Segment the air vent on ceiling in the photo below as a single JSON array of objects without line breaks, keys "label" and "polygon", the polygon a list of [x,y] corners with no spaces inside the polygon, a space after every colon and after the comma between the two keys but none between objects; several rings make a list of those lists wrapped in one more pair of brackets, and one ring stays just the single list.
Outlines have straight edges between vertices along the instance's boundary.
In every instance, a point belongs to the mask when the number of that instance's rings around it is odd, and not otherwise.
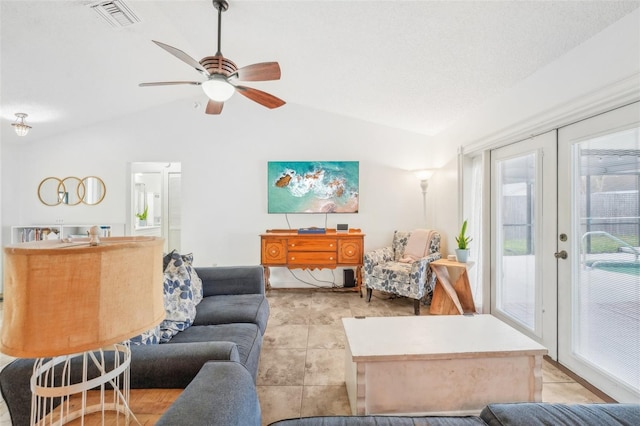
[{"label": "air vent on ceiling", "polygon": [[89,6],[94,10],[110,24],[114,27],[122,27],[131,25],[140,22],[140,20],[131,9],[130,7],[125,4],[122,0],[107,0],[95,3]]}]

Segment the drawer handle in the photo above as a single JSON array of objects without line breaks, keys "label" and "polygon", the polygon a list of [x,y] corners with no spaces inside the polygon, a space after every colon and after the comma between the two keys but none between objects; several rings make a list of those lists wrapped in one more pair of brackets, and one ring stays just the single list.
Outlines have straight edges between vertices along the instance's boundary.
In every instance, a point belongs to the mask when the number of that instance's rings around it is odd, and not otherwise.
[{"label": "drawer handle", "polygon": [[333,246],[332,242],[330,245],[329,243],[329,247],[333,247]]},{"label": "drawer handle", "polygon": [[291,257],[291,260],[295,260],[295,257]]},{"label": "drawer handle", "polygon": [[295,247],[295,244],[293,243],[292,242],[291,247]]},{"label": "drawer handle", "polygon": [[334,260],[334,258],[332,257],[330,257],[329,260]]}]

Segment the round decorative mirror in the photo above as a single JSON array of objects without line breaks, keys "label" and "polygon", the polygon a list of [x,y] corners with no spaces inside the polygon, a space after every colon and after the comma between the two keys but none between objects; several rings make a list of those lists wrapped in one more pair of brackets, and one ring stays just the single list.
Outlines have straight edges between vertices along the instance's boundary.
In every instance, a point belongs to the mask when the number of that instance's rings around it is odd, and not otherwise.
[{"label": "round decorative mirror", "polygon": [[78,205],[82,200],[82,194],[84,193],[83,184],[79,178],[75,177],[65,177],[61,182],[58,188],[58,196],[62,204],[71,205],[69,206]]},{"label": "round decorative mirror", "polygon": [[62,201],[58,194],[59,189],[60,187],[65,188],[61,180],[55,177],[47,177],[41,181],[38,187],[38,197],[42,203],[48,206],[55,206],[61,203]]},{"label": "round decorative mirror", "polygon": [[83,191],[80,195],[82,202],[88,205],[95,205],[100,203],[104,198],[106,194],[106,188],[104,182],[99,177],[93,176],[89,176],[82,179],[82,183],[81,187]]}]

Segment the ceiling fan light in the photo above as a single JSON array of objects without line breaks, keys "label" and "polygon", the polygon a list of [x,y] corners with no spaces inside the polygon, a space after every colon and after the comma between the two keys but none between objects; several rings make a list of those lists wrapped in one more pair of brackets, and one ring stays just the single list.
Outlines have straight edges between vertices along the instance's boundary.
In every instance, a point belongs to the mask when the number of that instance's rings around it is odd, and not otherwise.
[{"label": "ceiling fan light", "polygon": [[12,123],[12,127],[13,126],[15,131],[18,136],[26,136],[31,128],[31,126],[28,126],[24,121],[25,119],[28,115],[24,113],[17,113],[15,114],[17,118],[15,123]]},{"label": "ceiling fan light", "polygon": [[215,75],[208,80],[202,83],[202,87],[204,92],[211,100],[219,102],[223,102],[228,100],[233,94],[235,90],[235,87],[226,81],[226,79],[222,76]]}]

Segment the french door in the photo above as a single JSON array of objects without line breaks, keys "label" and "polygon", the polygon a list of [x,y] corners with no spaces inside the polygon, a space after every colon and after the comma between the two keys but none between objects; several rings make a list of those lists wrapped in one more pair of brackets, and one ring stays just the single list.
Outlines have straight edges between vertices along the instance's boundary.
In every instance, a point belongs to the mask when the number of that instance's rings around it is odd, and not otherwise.
[{"label": "french door", "polygon": [[555,251],[557,203],[557,167],[556,130],[545,134],[491,151],[491,313],[548,348],[551,358],[557,358],[557,284]]},{"label": "french door", "polygon": [[558,134],[559,184],[559,207],[558,230],[560,234],[558,248],[568,254],[567,258],[558,262],[559,284],[558,294],[559,342],[559,362],[620,402],[639,402],[640,395],[640,103],[635,103],[560,129]]},{"label": "french door", "polygon": [[635,103],[521,142],[491,151],[491,313],[548,347],[550,356],[616,400],[622,402],[638,402],[640,398],[640,103]]}]

